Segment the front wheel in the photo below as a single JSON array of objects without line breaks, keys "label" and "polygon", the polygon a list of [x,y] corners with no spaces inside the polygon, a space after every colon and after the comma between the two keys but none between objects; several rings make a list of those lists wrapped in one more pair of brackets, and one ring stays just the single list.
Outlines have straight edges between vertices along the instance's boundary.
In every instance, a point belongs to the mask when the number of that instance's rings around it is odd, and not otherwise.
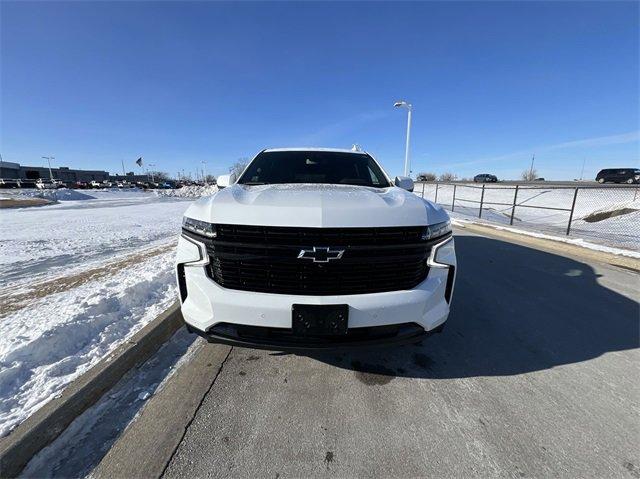
[{"label": "front wheel", "polygon": [[605,182],[604,178],[601,178],[597,180],[598,182],[598,183],[602,184],[606,183]]},{"label": "front wheel", "polygon": [[629,184],[633,184],[634,182],[633,178],[630,178],[626,180],[626,183]]}]

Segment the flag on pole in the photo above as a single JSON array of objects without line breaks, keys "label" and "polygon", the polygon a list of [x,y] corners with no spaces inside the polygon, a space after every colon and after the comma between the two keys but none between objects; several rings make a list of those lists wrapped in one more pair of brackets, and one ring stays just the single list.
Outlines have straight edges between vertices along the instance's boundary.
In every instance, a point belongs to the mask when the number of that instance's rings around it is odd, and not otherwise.
[{"label": "flag on pole", "polygon": [[142,167],[143,161],[142,157],[141,157],[136,160],[136,164],[140,167]]}]

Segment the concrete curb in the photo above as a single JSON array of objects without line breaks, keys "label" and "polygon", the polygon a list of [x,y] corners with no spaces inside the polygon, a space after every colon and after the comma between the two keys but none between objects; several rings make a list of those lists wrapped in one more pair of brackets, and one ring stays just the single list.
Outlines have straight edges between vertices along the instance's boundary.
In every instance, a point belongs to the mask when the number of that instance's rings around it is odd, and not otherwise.
[{"label": "concrete curb", "polygon": [[61,396],[49,402],[12,431],[7,437],[0,439],[0,477],[4,478],[17,477],[33,456],[59,436],[73,420],[94,404],[109,390],[131,369],[143,363],[159,349],[183,324],[179,303],[175,303],[94,367],[74,381],[64,390]]}]

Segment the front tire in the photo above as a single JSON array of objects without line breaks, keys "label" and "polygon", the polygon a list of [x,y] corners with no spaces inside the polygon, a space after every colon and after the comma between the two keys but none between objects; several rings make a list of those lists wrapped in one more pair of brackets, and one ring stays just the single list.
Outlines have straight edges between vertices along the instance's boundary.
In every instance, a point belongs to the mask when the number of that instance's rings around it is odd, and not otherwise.
[{"label": "front tire", "polygon": [[606,183],[605,182],[604,178],[601,178],[597,180],[598,182],[598,183],[602,184]]}]

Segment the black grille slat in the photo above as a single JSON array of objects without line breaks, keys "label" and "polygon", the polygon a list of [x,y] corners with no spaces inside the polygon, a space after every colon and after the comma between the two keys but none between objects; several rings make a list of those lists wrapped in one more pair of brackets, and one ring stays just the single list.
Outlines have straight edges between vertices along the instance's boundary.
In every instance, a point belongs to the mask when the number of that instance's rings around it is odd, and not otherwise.
[{"label": "black grille slat", "polygon": [[[428,273],[427,260],[434,242],[426,243],[420,239],[423,230],[423,226],[378,228],[306,228],[230,225],[217,225],[217,239],[197,238],[206,245],[211,260],[206,272],[214,281],[226,288],[249,291],[297,295],[334,295],[361,294],[411,289],[425,279]],[[308,249],[314,246],[337,248],[345,250],[342,258],[325,263],[318,263],[297,257],[301,249]]]}]

